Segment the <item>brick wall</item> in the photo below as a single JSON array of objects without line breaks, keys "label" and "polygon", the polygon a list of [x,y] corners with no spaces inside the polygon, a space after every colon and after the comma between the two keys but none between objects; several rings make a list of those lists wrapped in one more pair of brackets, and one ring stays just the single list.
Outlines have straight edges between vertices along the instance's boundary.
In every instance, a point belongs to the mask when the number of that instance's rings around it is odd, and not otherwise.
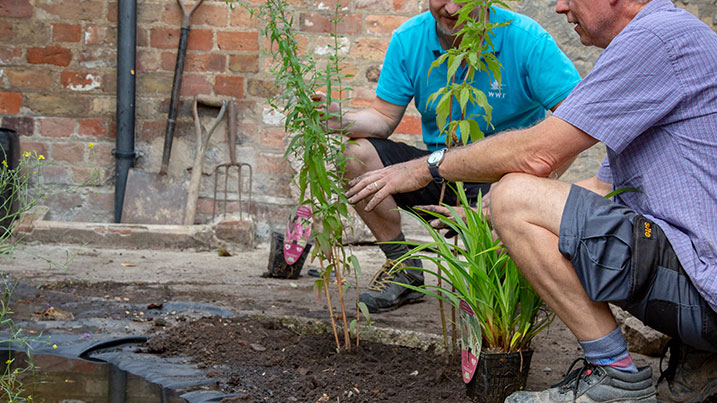
[{"label": "brick wall", "polygon": [[[23,151],[36,151],[46,156],[48,163],[41,173],[42,181],[62,191],[86,180],[92,172],[103,171],[90,185],[57,194],[47,201],[53,220],[112,222],[115,160],[110,151],[115,147],[117,2],[106,0],[0,0],[0,125],[20,132]],[[279,116],[271,112],[265,101],[272,89],[272,79],[267,73],[266,40],[259,35],[260,22],[251,19],[243,8],[229,9],[222,0],[205,0],[192,19],[176,134],[170,161],[170,175],[182,175],[191,167],[196,147],[191,111],[191,95],[199,94],[233,97],[238,102],[239,124],[237,159],[254,167],[253,198],[259,237],[265,237],[269,229],[284,220],[293,200],[291,188],[292,168],[281,160],[286,141]],[[181,13],[176,1],[139,1],[137,20],[137,113],[136,136],[137,150],[141,155],[136,167],[155,173],[159,168],[176,55]],[[370,102],[391,32],[404,21],[426,7],[428,0],[350,0],[339,30],[347,39],[346,69],[356,76],[346,84],[353,88],[351,106],[359,109]],[[570,26],[552,8],[555,1],[539,0],[513,3],[514,8],[537,19],[553,35],[584,76],[592,66],[600,50],[581,46]],[[292,0],[302,42],[316,56],[321,56],[328,43],[329,20],[335,1]],[[207,153],[197,221],[206,222],[211,218],[213,178],[209,175],[216,164],[228,161],[223,122],[213,137]],[[567,177],[573,179],[590,176],[605,152],[598,146],[583,154]],[[714,28],[717,8],[713,0],[676,1]],[[398,129],[399,138],[412,143],[420,140],[420,124],[415,109],[411,108]],[[214,108],[199,108],[205,125],[218,113]]]}]

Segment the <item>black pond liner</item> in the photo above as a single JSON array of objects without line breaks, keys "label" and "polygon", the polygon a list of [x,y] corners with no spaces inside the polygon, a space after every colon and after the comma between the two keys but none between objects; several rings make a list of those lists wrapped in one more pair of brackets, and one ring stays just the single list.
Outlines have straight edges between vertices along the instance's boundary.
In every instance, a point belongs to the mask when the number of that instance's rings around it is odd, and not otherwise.
[{"label": "black pond liner", "polygon": [[466,394],[472,401],[482,403],[502,403],[512,393],[525,388],[533,352],[532,350],[509,353],[493,353],[481,352],[477,368],[473,378],[466,386]]}]

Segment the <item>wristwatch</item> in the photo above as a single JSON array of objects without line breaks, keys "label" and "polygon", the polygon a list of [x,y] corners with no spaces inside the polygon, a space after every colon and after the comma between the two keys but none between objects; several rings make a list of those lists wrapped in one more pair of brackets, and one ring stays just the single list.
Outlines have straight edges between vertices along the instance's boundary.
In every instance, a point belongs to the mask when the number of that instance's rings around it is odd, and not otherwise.
[{"label": "wristwatch", "polygon": [[438,183],[442,183],[446,180],[439,174],[439,167],[443,160],[445,155],[446,150],[445,148],[432,152],[428,157],[427,162],[429,170],[433,178],[434,182]]}]

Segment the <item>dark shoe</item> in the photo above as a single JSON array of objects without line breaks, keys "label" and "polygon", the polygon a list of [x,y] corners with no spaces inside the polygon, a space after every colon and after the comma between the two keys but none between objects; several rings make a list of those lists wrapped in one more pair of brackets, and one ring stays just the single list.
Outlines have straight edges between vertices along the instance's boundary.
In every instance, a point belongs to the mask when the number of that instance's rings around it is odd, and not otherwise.
[{"label": "dark shoe", "polygon": [[712,396],[713,401],[717,401],[717,353],[699,350],[682,343],[676,339],[672,339],[667,346],[670,352],[667,369],[662,372],[662,359],[660,364],[661,375],[658,381],[657,391],[659,400],[669,402],[703,402]]},{"label": "dark shoe", "polygon": [[[405,304],[417,302],[423,298],[424,294],[404,287],[391,281],[418,287],[424,284],[422,272],[415,270],[400,270],[402,271],[391,270],[395,262],[389,258],[379,271],[378,271],[369,284],[368,290],[360,294],[359,301],[364,303],[367,307],[370,313],[377,313],[391,311]],[[399,267],[406,267],[403,263]],[[414,265],[418,266],[420,262]]]},{"label": "dark shoe", "polygon": [[[607,366],[601,366],[588,363],[583,357],[573,362],[564,379],[550,389],[540,392],[530,392],[522,391],[514,393],[505,400],[506,403],[551,402],[656,402],[655,389],[652,385],[652,370],[650,366],[639,368],[637,373],[626,372]],[[576,363],[581,362],[585,363],[583,367],[576,370],[572,370]]]}]

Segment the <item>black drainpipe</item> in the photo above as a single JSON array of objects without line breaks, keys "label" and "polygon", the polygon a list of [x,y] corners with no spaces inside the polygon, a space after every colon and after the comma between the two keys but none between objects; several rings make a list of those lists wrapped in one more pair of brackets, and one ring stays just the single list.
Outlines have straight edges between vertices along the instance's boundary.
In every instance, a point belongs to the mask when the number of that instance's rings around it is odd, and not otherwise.
[{"label": "black drainpipe", "polygon": [[116,147],[113,151],[116,161],[114,213],[114,222],[118,224],[121,220],[125,190],[129,169],[134,166],[135,155],[135,95],[136,87],[135,83],[136,73],[136,0],[119,0],[118,4],[117,57],[117,107],[116,112],[117,126]]}]

